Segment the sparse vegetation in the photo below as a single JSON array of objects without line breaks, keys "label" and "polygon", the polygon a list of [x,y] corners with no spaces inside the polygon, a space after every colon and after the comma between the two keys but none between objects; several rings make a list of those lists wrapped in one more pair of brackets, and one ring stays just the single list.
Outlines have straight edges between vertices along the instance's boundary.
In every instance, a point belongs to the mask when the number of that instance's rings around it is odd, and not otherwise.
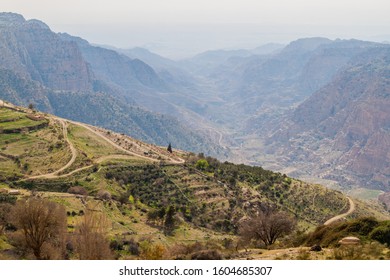
[{"label": "sparse vegetation", "polygon": [[44,255],[44,250],[55,250],[61,253],[64,240],[66,219],[65,208],[55,203],[43,199],[35,198],[28,198],[30,199],[18,201],[12,210],[11,221],[19,231],[15,232],[13,238],[16,240],[20,231],[20,239],[16,241],[15,245],[27,248],[27,249],[31,249],[36,259],[40,259],[50,257],[49,255]]},{"label": "sparse vegetation", "polygon": [[295,220],[286,213],[278,212],[271,209],[267,209],[267,210],[257,213],[252,216],[241,222],[240,226],[239,231],[241,238],[247,242],[248,245],[252,241],[261,241],[265,246],[269,246],[275,243],[279,238],[291,233],[294,229],[295,225]]},{"label": "sparse vegetation", "polygon": [[75,256],[82,260],[104,260],[112,258],[112,253],[110,249],[110,243],[107,236],[109,228],[109,222],[104,214],[91,210],[87,210],[78,223],[75,231],[73,235],[74,251]]},{"label": "sparse vegetation", "polygon": [[[18,258],[119,259],[220,259],[247,258],[248,252],[240,253],[239,249],[258,247],[282,248],[304,245],[314,242],[333,249],[341,235],[332,236],[344,231],[342,225],[334,231],[320,227],[307,236],[308,230],[345,210],[348,202],[341,193],[303,182],[257,167],[221,162],[214,158],[180,152],[187,162],[181,164],[175,151],[171,154],[163,148],[154,147],[112,132],[102,132],[109,140],[103,138],[84,127],[73,124],[68,124],[67,137],[63,132],[63,127],[50,116],[50,124],[35,131],[16,132],[8,134],[0,133],[1,162],[0,175],[6,189],[0,195],[0,233],[8,249]],[[44,242],[40,250],[38,245],[27,245],[21,224],[10,218],[8,212],[14,213],[26,199],[43,201],[60,209],[65,217],[61,235]],[[348,234],[358,227],[364,245],[371,241],[382,242],[386,239],[387,223],[367,219],[348,226]],[[71,166],[59,174],[46,177],[40,175],[50,174],[67,164],[71,156],[66,136],[77,149],[77,158]],[[270,229],[265,221],[271,222],[282,230],[268,238],[256,233]],[[315,254],[304,249],[290,257],[294,259],[314,258]],[[131,156],[108,141],[130,148],[135,154]],[[19,196],[7,194],[12,188],[24,189]],[[365,215],[365,210],[359,209],[358,216]],[[261,257],[267,257],[266,251],[261,251]],[[292,230],[296,220],[297,232]],[[329,256],[326,250],[322,257]]]}]

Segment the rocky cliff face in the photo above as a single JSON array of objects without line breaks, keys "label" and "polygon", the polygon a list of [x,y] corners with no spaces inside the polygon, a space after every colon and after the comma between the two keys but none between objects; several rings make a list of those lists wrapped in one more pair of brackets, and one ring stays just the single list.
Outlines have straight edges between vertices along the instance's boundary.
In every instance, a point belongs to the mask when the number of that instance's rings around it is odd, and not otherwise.
[{"label": "rocky cliff face", "polygon": [[316,173],[321,174],[323,178],[336,179],[347,184],[364,186],[381,189],[390,189],[390,55],[390,47],[385,47],[372,50],[359,56],[342,71],[337,74],[333,81],[311,96],[279,124],[272,136],[268,138],[268,148],[271,153],[288,155],[284,160],[290,164],[303,164],[303,161],[307,161],[307,167]]},{"label": "rocky cliff face", "polygon": [[93,46],[83,39],[64,34],[53,33],[47,25],[37,20],[26,20],[20,15],[9,13],[0,13],[0,98],[24,106],[33,103],[37,109],[71,119],[96,125],[122,132],[142,140],[162,145],[166,145],[170,142],[178,148],[217,155],[222,151],[209,136],[193,131],[174,118],[152,112],[140,107],[141,102],[135,102],[142,98],[152,103],[159,105],[159,99],[155,96],[168,88],[162,80],[150,66],[138,59],[132,59],[115,51]]},{"label": "rocky cliff face", "polygon": [[71,42],[65,42],[56,34],[51,31],[48,26],[41,22],[36,20],[32,20],[26,21],[20,16],[12,14],[3,14],[0,20],[0,50],[2,54],[0,58],[1,67],[9,69],[23,77],[32,79],[41,83],[45,86],[57,90],[88,91],[92,89],[93,76],[86,62],[83,58],[76,44]]},{"label": "rocky cliff face", "polygon": [[126,90],[144,90],[150,88],[158,90],[165,90],[166,86],[162,80],[150,66],[138,59],[132,59],[115,51],[99,47],[93,46],[83,39],[66,34],[59,34],[60,38],[67,43],[78,45],[84,59],[88,62],[97,78],[108,83],[114,83],[116,87],[120,87]]}]

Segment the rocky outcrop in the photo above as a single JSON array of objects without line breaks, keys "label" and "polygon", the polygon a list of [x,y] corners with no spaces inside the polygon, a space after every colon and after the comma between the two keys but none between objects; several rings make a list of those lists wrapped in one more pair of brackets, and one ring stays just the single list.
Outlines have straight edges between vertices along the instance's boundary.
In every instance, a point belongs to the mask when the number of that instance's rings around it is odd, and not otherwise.
[{"label": "rocky outcrop", "polygon": [[359,245],[360,243],[360,239],[356,237],[350,236],[349,237],[345,237],[340,240],[339,243],[339,244],[344,245]]},{"label": "rocky outcrop", "polygon": [[380,202],[384,205],[387,210],[390,210],[390,192],[385,192],[387,193],[382,193],[378,198],[379,202]]},{"label": "rocky outcrop", "polygon": [[337,74],[333,81],[314,94],[299,106],[285,121],[269,139],[267,143],[276,152],[287,155],[290,164],[306,161],[310,169],[328,179],[337,179],[344,183],[366,187],[386,190],[390,189],[390,56],[390,46],[371,50],[358,57],[343,70]]},{"label": "rocky outcrop", "polygon": [[57,34],[53,33],[47,25],[37,20],[32,20],[26,21],[23,17],[13,14],[3,14],[0,18],[0,48],[1,54],[0,58],[1,68],[12,70],[20,76],[24,78],[34,80],[49,88],[56,90],[88,91],[92,90],[93,76],[86,61],[84,60],[80,51],[75,43],[69,42],[64,42]]},{"label": "rocky outcrop", "polygon": [[83,57],[91,67],[97,78],[111,84],[114,83],[116,87],[120,87],[126,90],[133,89],[140,89],[151,88],[159,90],[167,89],[164,83],[150,66],[138,59],[132,59],[115,51],[99,47],[93,46],[83,39],[63,33],[59,35],[62,40],[68,43],[78,45]]}]

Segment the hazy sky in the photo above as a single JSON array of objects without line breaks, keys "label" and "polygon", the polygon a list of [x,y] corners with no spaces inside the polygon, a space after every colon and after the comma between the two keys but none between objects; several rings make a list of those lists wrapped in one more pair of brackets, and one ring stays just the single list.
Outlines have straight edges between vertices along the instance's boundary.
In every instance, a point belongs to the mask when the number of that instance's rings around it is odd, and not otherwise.
[{"label": "hazy sky", "polygon": [[207,49],[226,48],[252,48],[268,42],[280,42],[285,43],[300,37],[324,36],[331,38],[353,38],[375,40],[390,40],[390,0],[313,0],[309,1],[297,0],[87,0],[0,0],[0,11],[21,13],[27,19],[39,19],[47,23],[54,32],[65,32],[82,37],[94,43],[125,47],[143,46],[172,57],[180,57]]}]

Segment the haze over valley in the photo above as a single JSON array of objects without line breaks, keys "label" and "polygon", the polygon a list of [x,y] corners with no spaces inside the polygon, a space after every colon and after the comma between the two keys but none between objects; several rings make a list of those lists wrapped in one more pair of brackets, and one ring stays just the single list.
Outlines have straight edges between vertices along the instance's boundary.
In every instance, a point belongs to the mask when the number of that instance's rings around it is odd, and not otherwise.
[{"label": "haze over valley", "polygon": [[[247,238],[257,248],[280,244],[275,241],[257,239],[246,232],[253,218],[273,219],[284,217],[281,247],[323,245],[337,248],[338,239],[353,233],[362,239],[387,244],[376,232],[388,227],[390,198],[390,44],[386,41],[313,36],[297,37],[287,42],[269,40],[257,45],[251,44],[213,48],[191,55],[164,56],[142,46],[127,48],[105,42],[93,42],[65,30],[53,31],[52,27],[39,19],[26,19],[22,14],[3,12],[0,17],[0,186],[6,195],[0,194],[0,205],[11,203],[15,213],[23,213],[17,201],[8,195],[15,189],[24,197],[42,196],[66,206],[69,240],[75,247],[61,252],[72,258],[152,258],[147,248],[154,248],[154,241],[141,239],[148,232],[168,244],[163,258],[194,258],[207,251],[210,259],[216,247],[206,243],[188,254],[189,247],[178,249],[177,240],[212,239],[225,247],[220,258],[244,258],[249,256],[224,243],[228,238],[239,248]],[[109,216],[112,223],[108,234],[115,243],[106,255],[86,257],[74,237],[85,210],[91,207]],[[0,258],[20,258],[16,235],[23,226],[14,217],[3,215],[2,207],[0,234],[7,233],[4,245],[0,242]],[[24,253],[31,258],[54,258],[54,251],[32,247]],[[370,226],[368,232],[354,231],[354,223]],[[122,236],[135,235],[132,242],[117,239]],[[323,258],[335,258],[334,251],[324,252]],[[388,248],[381,247],[381,257],[388,258]],[[135,243],[140,251],[128,253]]]},{"label": "haze over valley", "polygon": [[19,105],[34,104],[39,110],[123,132],[146,141],[164,146],[171,142],[175,147],[216,156],[221,159],[263,166],[295,176],[322,178],[343,188],[359,187],[388,191],[389,187],[389,153],[387,119],[389,45],[365,41],[318,38],[297,39],[286,45],[271,43],[251,49],[205,51],[189,59],[173,61],[142,48],[124,49],[96,46],[81,38],[64,33],[53,33],[45,23],[35,20],[26,20],[18,14],[2,13],[1,18],[2,53],[1,98]]}]

